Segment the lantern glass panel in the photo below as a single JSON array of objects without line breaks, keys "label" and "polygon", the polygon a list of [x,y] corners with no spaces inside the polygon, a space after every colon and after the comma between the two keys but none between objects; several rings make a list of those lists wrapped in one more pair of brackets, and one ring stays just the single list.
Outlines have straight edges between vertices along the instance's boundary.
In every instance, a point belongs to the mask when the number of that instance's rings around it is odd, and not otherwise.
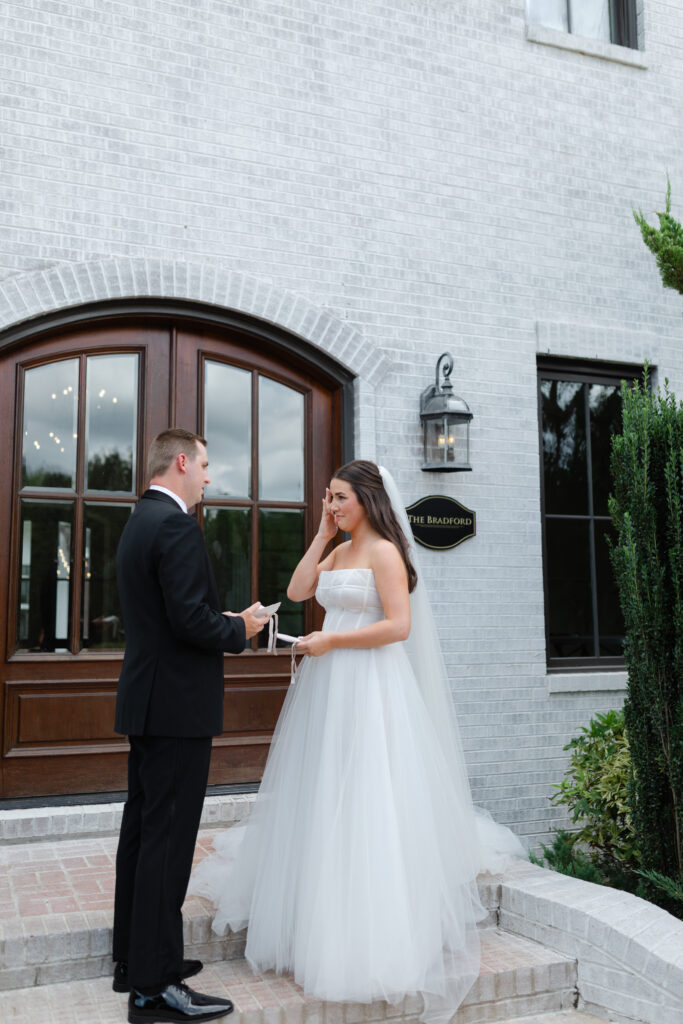
[{"label": "lantern glass panel", "polygon": [[450,420],[445,416],[438,419],[425,421],[425,462],[429,464],[441,464],[445,466],[467,464],[469,460],[468,442],[469,428],[468,421]]}]

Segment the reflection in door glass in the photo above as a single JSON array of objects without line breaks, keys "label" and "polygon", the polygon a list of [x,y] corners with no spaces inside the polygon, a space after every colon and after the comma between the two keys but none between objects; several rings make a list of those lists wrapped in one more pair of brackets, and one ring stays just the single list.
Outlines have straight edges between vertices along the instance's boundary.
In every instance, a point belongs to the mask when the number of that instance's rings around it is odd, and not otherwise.
[{"label": "reflection in door glass", "polygon": [[[259,562],[258,597],[265,605],[281,600],[279,612],[279,631],[293,636],[302,635],[304,628],[304,604],[290,601],[286,595],[286,590],[293,571],[304,553],[304,511],[297,509],[261,509],[259,515]],[[258,634],[259,646],[267,646],[267,629]]]},{"label": "reflection in door glass", "polygon": [[304,396],[291,388],[264,377],[259,377],[259,498],[263,500],[286,501],[303,501],[304,491]]},{"label": "reflection in door glass", "polygon": [[17,645],[19,650],[36,651],[66,652],[70,645],[71,567],[72,558],[73,506],[70,502],[45,502],[24,500],[21,504],[19,606],[17,610]]},{"label": "reflection in door glass", "polygon": [[251,510],[242,508],[221,508],[208,506],[204,510],[204,538],[218,586],[221,610],[242,611],[251,604]]},{"label": "reflection in door glass", "polygon": [[226,364],[207,360],[205,364],[204,383],[204,418],[203,435],[207,441],[210,483],[205,492],[206,497],[249,497],[251,493],[251,373]]},{"label": "reflection in door glass", "polygon": [[27,370],[24,379],[24,403],[22,437],[22,487],[75,488],[78,399],[78,359],[71,359],[54,362]]},{"label": "reflection in door glass", "polygon": [[134,354],[110,354],[87,358],[86,390],[86,489],[90,490],[130,492],[134,490],[137,423],[137,373],[138,356]]},{"label": "reflection in door glass", "polygon": [[84,510],[84,533],[81,631],[81,646],[93,649],[122,649],[125,645],[122,616],[116,578],[116,551],[121,534],[134,506],[121,504],[86,503]]}]

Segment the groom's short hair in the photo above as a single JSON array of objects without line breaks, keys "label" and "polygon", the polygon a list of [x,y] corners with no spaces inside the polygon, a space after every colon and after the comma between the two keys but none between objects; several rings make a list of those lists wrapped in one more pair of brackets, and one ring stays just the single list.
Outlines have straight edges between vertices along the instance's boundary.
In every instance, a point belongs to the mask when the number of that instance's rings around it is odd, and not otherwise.
[{"label": "groom's short hair", "polygon": [[207,441],[199,435],[183,428],[170,428],[159,433],[153,440],[149,449],[147,463],[148,479],[163,475],[177,456],[183,453],[187,455],[189,459],[194,459],[198,454],[196,445],[200,444],[206,447]]}]

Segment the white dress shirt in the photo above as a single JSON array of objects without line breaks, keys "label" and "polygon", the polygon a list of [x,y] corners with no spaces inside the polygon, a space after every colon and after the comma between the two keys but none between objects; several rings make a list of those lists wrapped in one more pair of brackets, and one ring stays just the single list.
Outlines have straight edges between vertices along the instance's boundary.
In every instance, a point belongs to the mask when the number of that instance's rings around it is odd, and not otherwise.
[{"label": "white dress shirt", "polygon": [[181,508],[183,512],[187,513],[188,511],[186,503],[175,493],[169,489],[161,485],[151,484],[148,489],[159,491],[173,498]]}]

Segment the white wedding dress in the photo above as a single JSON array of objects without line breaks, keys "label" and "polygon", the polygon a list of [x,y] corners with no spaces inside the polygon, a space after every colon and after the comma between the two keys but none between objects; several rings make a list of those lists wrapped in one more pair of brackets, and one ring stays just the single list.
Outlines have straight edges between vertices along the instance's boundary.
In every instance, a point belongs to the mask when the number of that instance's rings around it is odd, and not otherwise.
[{"label": "white wedding dress", "polygon": [[[248,927],[246,957],[255,970],[290,971],[307,994],[329,1001],[397,1001],[407,994],[421,993],[425,999],[424,1020],[449,1019],[479,973],[479,945],[476,921],[484,916],[476,888],[476,873],[503,861],[484,862],[466,773],[455,773],[446,756],[402,642],[371,649],[336,649],[319,658],[304,658],[286,696],[258,796],[246,827],[236,827],[217,837],[215,851],[200,864],[191,881],[190,891],[207,897],[216,905],[215,931]],[[356,568],[320,572],[316,598],[327,609],[323,630],[353,630],[385,617],[371,569]],[[508,853],[524,853],[506,829]]]}]

